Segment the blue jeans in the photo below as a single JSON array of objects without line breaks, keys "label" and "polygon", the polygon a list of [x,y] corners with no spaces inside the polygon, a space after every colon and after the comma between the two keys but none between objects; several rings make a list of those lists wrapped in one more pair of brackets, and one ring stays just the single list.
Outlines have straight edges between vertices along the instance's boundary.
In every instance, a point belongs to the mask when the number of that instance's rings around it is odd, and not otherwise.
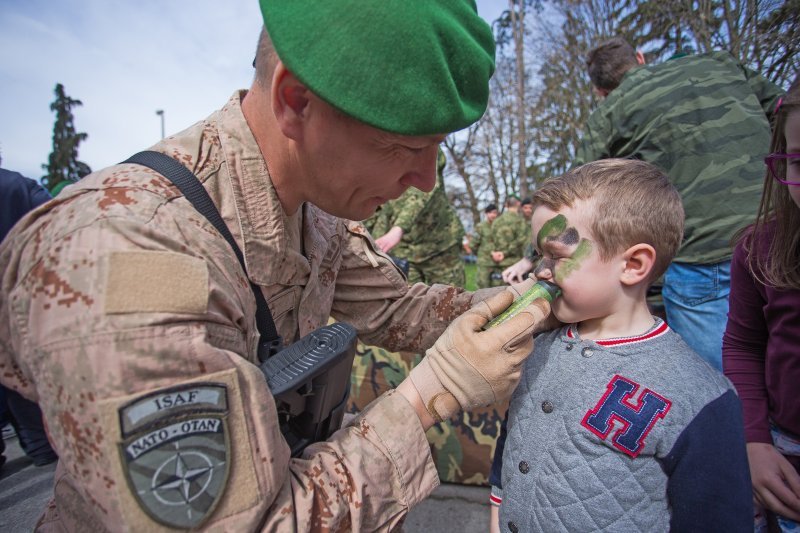
[{"label": "blue jeans", "polygon": [[722,340],[727,321],[730,287],[730,260],[718,263],[704,265],[672,262],[665,274],[662,295],[669,326],[681,336],[685,342],[705,360],[720,371],[723,369],[721,356]]}]

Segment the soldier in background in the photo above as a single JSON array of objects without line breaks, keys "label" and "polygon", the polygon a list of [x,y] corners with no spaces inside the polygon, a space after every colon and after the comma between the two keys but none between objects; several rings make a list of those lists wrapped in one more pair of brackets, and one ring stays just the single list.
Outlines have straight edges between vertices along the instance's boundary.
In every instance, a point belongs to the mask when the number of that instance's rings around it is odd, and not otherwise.
[{"label": "soldier in background", "polygon": [[492,229],[494,240],[491,255],[493,265],[490,275],[490,286],[499,286],[505,284],[502,277],[503,270],[519,261],[523,256],[526,246],[530,241],[530,225],[520,213],[521,201],[515,196],[510,196],[506,199],[504,212],[496,220]]},{"label": "soldier in background", "polygon": [[496,204],[490,203],[484,208],[485,220],[481,222],[475,227],[475,231],[470,237],[467,251],[476,256],[476,284],[478,288],[487,288],[491,286],[490,280],[490,276],[494,266],[491,255],[494,245],[494,240],[492,230],[492,224],[498,216],[498,210]]},{"label": "soldier in background", "polygon": [[461,287],[465,285],[464,267],[460,256],[461,244],[464,234],[463,226],[454,208],[450,203],[445,193],[443,173],[447,158],[440,149],[437,160],[437,181],[433,190],[428,193],[411,187],[399,198],[384,205],[375,219],[371,231],[376,237],[376,243],[381,250],[395,257],[409,261],[407,276],[410,284],[421,282],[429,285],[437,283]]},{"label": "soldier in background", "polygon": [[770,129],[769,120],[783,90],[746,68],[726,52],[677,57],[657,65],[645,66],[644,56],[622,38],[614,38],[600,44],[587,55],[587,68],[595,93],[604,99],[589,117],[582,142],[576,153],[574,166],[604,158],[639,158],[663,168],[681,195],[686,215],[684,243],[664,276],[663,298],[669,325],[702,357],[721,371],[721,345],[727,319],[730,278],[731,240],[736,231],[754,220],[759,204],[763,161],[769,149]]},{"label": "soldier in background", "polygon": [[527,247],[530,246],[532,247],[532,229],[531,222],[533,211],[532,201],[530,197],[525,197],[521,202],[520,212],[522,216],[525,221],[527,229],[527,233],[526,252],[527,254]]}]

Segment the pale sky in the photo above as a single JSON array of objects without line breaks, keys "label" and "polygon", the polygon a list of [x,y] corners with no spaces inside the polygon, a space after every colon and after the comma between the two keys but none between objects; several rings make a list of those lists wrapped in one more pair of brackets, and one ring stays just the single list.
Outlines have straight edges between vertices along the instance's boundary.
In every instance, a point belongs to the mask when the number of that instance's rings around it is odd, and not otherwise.
[{"label": "pale sky", "polygon": [[[257,0],[0,0],[0,152],[2,167],[38,180],[52,147],[52,132],[55,115],[50,109],[56,83],[62,83],[68,96],[82,101],[83,106],[74,108],[75,128],[90,135],[79,147],[79,158],[95,170],[118,162],[160,140],[161,122],[155,111],[163,108],[167,135],[180,131],[221,107],[236,89],[249,87],[253,78],[252,60],[262,21]],[[507,5],[506,0],[477,0],[479,14],[491,23]]]}]

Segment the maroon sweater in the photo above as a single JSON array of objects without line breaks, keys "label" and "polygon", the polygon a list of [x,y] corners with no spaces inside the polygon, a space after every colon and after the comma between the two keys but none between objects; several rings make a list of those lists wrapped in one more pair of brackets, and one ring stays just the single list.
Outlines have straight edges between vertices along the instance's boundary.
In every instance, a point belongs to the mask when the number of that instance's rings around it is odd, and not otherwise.
[{"label": "maroon sweater", "polygon": [[[731,266],[731,282],[730,307],[726,331],[723,338],[723,366],[725,375],[734,383],[743,405],[746,441],[772,443],[769,431],[769,420],[796,437],[800,434],[800,290],[777,290],[773,287],[760,284],[752,276],[747,266],[746,252],[740,242],[735,249]],[[753,252],[765,257],[774,229],[770,226],[764,238],[757,239]]]}]

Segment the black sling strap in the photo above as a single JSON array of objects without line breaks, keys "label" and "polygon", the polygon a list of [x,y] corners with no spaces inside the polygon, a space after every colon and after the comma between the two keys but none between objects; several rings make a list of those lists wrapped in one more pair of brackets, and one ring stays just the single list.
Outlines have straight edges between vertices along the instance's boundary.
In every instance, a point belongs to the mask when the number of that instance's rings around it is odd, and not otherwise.
[{"label": "black sling strap", "polygon": [[[141,151],[121,163],[124,164],[132,163],[141,165],[154,170],[168,179],[182,192],[185,198],[191,202],[195,209],[207,218],[221,234],[232,248],[246,275],[247,271],[243,254],[223,220],[212,200],[198,179],[190,170],[173,158],[160,152],[150,151]],[[283,348],[283,342],[277,331],[269,308],[260,287],[250,281],[251,289],[255,297],[257,306],[256,315],[257,327],[261,337],[258,352],[259,360],[263,362]]]}]

